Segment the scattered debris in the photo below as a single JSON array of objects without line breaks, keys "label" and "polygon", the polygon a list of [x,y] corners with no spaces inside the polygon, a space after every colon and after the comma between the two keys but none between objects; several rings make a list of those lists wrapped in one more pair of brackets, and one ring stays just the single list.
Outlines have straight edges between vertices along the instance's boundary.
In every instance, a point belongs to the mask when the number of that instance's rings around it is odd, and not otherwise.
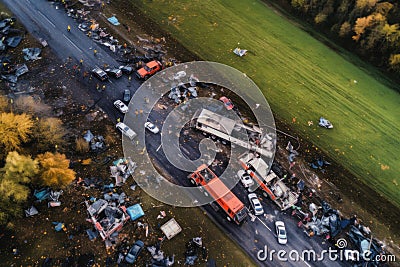
[{"label": "scattered debris", "polygon": [[179,224],[178,224],[174,218],[171,218],[170,220],[160,227],[161,231],[164,233],[168,240],[172,238],[182,231],[182,229]]},{"label": "scattered debris", "polygon": [[111,24],[112,24],[116,26],[120,25],[119,21],[118,20],[115,16],[113,16],[107,19]]},{"label": "scattered debris", "polygon": [[10,47],[14,48],[18,46],[22,40],[23,38],[20,36],[12,36],[14,37],[9,37],[5,40],[5,44]]},{"label": "scattered debris", "polygon": [[332,129],[333,127],[333,126],[330,121],[322,117],[320,117],[319,122],[319,126],[329,129]]},{"label": "scattered debris", "polygon": [[39,202],[43,200],[47,200],[45,199],[49,198],[50,194],[50,189],[48,188],[42,188],[44,189],[36,190],[35,188],[34,195]]},{"label": "scattered debris", "polygon": [[127,213],[130,217],[131,221],[134,221],[145,215],[145,214],[140,204],[136,204],[127,208]]},{"label": "scattered debris", "polygon": [[134,173],[134,171],[137,167],[136,162],[134,162],[129,158],[127,159],[120,159],[113,162],[113,166],[110,166],[111,177],[114,177],[116,182],[115,183],[116,186],[120,186],[124,183],[126,182],[130,175]]},{"label": "scattered debris", "polygon": [[249,50],[241,49],[238,47],[234,49],[233,52],[235,54],[241,57],[246,55],[248,51]]},{"label": "scattered debris", "polygon": [[92,222],[95,228],[99,233],[103,240],[109,239],[114,232],[121,230],[125,222],[129,220],[129,216],[126,212],[125,206],[116,206],[115,203],[109,204],[105,199],[100,199],[95,201],[92,205],[89,205],[88,201],[85,201],[86,207],[90,217],[89,221]]},{"label": "scattered debris", "polygon": [[58,232],[62,230],[65,232],[67,231],[67,230],[64,223],[60,222],[54,222],[51,224],[55,225],[55,228],[54,229]]},{"label": "scattered debris", "polygon": [[30,217],[38,214],[39,213],[37,209],[33,206],[31,206],[31,207],[25,210],[25,213],[26,217]]},{"label": "scattered debris", "polygon": [[186,244],[186,248],[185,257],[186,257],[185,264],[188,265],[195,265],[195,261],[198,259],[198,255],[201,250],[202,259],[206,260],[208,256],[207,248],[203,246],[201,237],[196,237],[192,239]]},{"label": "scattered debris", "polygon": [[41,49],[39,48],[25,48],[21,51],[24,53],[24,59],[28,61],[30,60],[34,61],[35,60],[41,59],[40,55],[41,53]]}]

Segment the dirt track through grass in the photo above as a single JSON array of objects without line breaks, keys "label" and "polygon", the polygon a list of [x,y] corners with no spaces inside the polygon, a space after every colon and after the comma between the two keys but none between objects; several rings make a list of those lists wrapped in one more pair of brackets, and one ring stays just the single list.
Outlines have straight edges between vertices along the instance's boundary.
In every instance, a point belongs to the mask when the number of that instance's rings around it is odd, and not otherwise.
[{"label": "dirt track through grass", "polygon": [[[298,132],[343,166],[381,194],[398,207],[400,207],[400,192],[396,172],[400,166],[397,150],[399,146],[398,137],[400,130],[400,94],[389,87],[399,86],[387,81],[377,72],[356,58],[338,49],[329,48],[273,11],[260,1],[240,0],[222,1],[188,1],[154,0],[152,1],[130,1],[137,7],[147,14],[165,30],[169,32],[187,48],[195,53],[202,59],[224,63],[242,71],[252,78],[264,93],[276,117],[288,121],[293,121]],[[333,130],[320,129],[317,124],[320,115],[328,118],[335,125]],[[233,54],[232,50],[238,46],[249,51],[248,55],[241,58]],[[314,125],[309,127],[307,121],[313,120]]]}]

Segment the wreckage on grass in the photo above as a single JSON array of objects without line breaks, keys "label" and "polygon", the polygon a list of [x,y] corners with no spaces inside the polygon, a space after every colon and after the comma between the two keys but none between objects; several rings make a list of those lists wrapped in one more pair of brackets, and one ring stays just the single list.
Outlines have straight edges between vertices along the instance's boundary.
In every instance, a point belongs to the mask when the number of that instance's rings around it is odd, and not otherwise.
[{"label": "wreckage on grass", "polygon": [[320,117],[319,122],[319,126],[329,129],[332,129],[333,127],[332,123],[328,120],[323,117]]},{"label": "wreckage on grass", "polygon": [[103,199],[99,199],[90,206],[87,200],[85,202],[90,219],[88,219],[94,226],[103,240],[109,239],[113,233],[121,230],[123,226],[130,218],[126,210],[126,206],[115,206],[109,203]]}]

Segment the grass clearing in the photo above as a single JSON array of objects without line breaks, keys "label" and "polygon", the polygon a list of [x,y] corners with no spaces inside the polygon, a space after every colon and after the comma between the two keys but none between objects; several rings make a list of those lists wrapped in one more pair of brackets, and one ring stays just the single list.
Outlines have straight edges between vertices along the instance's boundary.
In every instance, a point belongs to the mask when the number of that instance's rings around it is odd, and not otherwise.
[{"label": "grass clearing", "polygon": [[[341,164],[369,186],[375,189],[398,207],[400,207],[399,177],[395,171],[400,169],[399,157],[397,151],[399,144],[398,137],[400,130],[400,94],[389,87],[396,88],[397,84],[391,84],[376,71],[356,58],[345,52],[340,52],[325,45],[294,25],[288,20],[278,15],[261,1],[253,0],[195,0],[191,1],[152,0],[130,1],[135,6],[143,11],[162,28],[169,32],[187,48],[203,59],[227,64],[245,73],[255,81],[266,97],[276,117],[289,122],[296,118],[295,126],[298,132],[337,162]],[[320,129],[317,124],[320,115],[327,118],[335,125],[333,130]],[[231,52],[236,46],[250,50],[249,54],[241,59]],[[313,120],[314,125],[309,127],[307,122]]]}]

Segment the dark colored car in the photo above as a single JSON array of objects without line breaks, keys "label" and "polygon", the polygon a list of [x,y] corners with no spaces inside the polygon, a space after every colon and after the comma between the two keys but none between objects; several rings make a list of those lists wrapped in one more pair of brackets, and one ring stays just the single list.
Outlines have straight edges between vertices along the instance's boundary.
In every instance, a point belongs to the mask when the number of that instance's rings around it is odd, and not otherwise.
[{"label": "dark colored car", "polygon": [[119,68],[123,73],[128,75],[132,73],[133,72],[133,68],[131,66],[125,65],[127,66],[119,66]]},{"label": "dark colored car", "polygon": [[108,68],[104,70],[106,71],[105,72],[109,75],[115,78],[118,78],[122,76],[122,71],[118,68]]},{"label": "dark colored car", "polygon": [[131,94],[129,89],[125,89],[124,92],[123,97],[123,101],[125,102],[129,102],[131,98]]},{"label": "dark colored car", "polygon": [[136,241],[130,249],[128,253],[125,257],[125,261],[131,264],[133,264],[136,260],[143,249],[144,248],[144,244],[143,241],[139,240],[137,241]]},{"label": "dark colored car", "polygon": [[93,69],[92,72],[96,77],[102,81],[104,81],[108,79],[109,78],[106,72],[100,68],[98,67],[97,67]]}]

